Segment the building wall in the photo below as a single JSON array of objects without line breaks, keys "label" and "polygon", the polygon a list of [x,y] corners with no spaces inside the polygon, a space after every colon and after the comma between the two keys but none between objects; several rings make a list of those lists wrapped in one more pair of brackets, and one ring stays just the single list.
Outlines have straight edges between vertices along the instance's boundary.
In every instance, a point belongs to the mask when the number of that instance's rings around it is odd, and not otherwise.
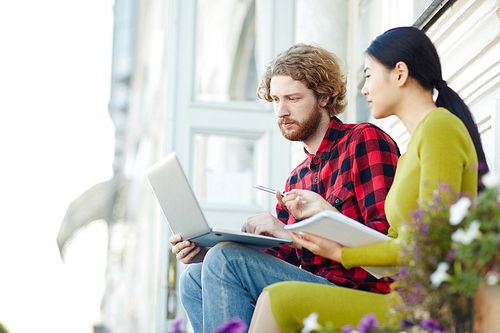
[{"label": "building wall", "polygon": [[456,2],[450,10],[446,11],[440,19],[430,27],[427,33],[435,43],[442,62],[444,80],[461,96],[473,114],[481,134],[483,145],[489,166],[492,170],[500,171],[500,130],[499,126],[500,80],[500,21],[500,9],[498,1],[478,0],[463,0]]},{"label": "building wall", "polygon": [[[116,127],[116,143],[115,176],[112,186],[115,194],[110,205],[107,287],[103,300],[103,329],[113,332],[166,332],[173,318],[185,316],[177,298],[177,279],[184,266],[177,263],[170,253],[169,230],[144,176],[147,167],[177,147],[182,147],[183,155],[190,156],[193,146],[182,143],[184,127],[179,125],[179,119],[186,119],[189,106],[203,110],[206,121],[223,113],[220,108],[230,109],[234,106],[249,110],[231,114],[227,121],[236,123],[238,118],[254,107],[232,101],[210,107],[191,100],[181,101],[187,90],[183,84],[191,79],[184,69],[197,64],[190,52],[209,51],[213,41],[198,49],[185,48],[198,36],[196,24],[186,24],[185,8],[193,8],[196,0],[116,0],[115,42],[110,112]],[[404,151],[410,136],[397,118],[376,121],[372,119],[360,90],[363,83],[364,50],[375,37],[389,28],[402,25],[412,25],[432,1],[406,0],[271,0],[264,2],[256,0],[256,19],[271,25],[256,25],[256,33],[263,42],[256,62],[256,72],[260,76],[267,62],[295,42],[317,43],[334,52],[345,60],[348,73],[348,89],[349,107],[342,117],[345,122],[373,121],[393,136]],[[442,60],[445,80],[465,98],[479,123],[491,165],[498,169],[500,140],[499,129],[500,63],[498,59],[500,34],[499,6],[496,0],[458,0],[426,31],[437,47]],[[285,159],[289,170],[304,158],[301,144],[287,146],[279,159]],[[267,175],[277,187],[282,183],[288,171]],[[265,102],[260,110],[263,123],[274,117]],[[215,9],[205,0],[200,7],[209,12]],[[280,6],[287,7],[286,15],[278,16]],[[230,19],[245,18],[242,11]],[[240,6],[250,6],[252,1],[243,1]],[[272,212],[272,202],[266,206]],[[246,93],[237,98],[245,99]],[[222,20],[231,18],[217,17]]]}]

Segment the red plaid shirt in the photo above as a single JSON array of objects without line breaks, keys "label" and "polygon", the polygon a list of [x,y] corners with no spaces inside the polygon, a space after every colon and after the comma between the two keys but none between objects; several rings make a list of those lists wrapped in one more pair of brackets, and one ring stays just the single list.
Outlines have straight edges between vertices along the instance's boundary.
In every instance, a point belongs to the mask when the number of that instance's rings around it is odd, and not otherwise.
[{"label": "red plaid shirt", "polygon": [[[384,209],[385,198],[392,183],[399,155],[397,144],[387,134],[377,127],[369,123],[353,124],[344,124],[334,117],[316,155],[311,155],[306,151],[308,157],[292,171],[285,187],[286,192],[292,189],[306,189],[318,193],[343,214],[385,234],[389,228]],[[266,252],[315,274],[326,278],[335,285],[378,293],[389,293],[391,281],[388,277],[377,279],[361,268],[347,269],[337,262],[313,254],[306,249],[298,250],[285,245],[280,247],[264,250]],[[287,225],[297,222],[284,205],[277,204],[277,218]]]}]

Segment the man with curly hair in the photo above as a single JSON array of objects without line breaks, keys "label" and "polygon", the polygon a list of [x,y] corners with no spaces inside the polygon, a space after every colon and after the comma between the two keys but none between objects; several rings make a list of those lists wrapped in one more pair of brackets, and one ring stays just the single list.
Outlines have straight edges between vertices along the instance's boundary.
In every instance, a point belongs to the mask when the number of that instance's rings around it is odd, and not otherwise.
[{"label": "man with curly hair", "polygon": [[[384,210],[385,197],[392,183],[399,152],[396,143],[382,130],[371,124],[343,124],[337,117],[346,107],[346,77],[342,69],[342,61],[332,53],[318,46],[298,44],[277,56],[268,66],[257,91],[259,98],[273,103],[279,127],[284,137],[289,140],[302,142],[307,158],[294,169],[285,185],[285,192],[295,189],[307,189],[320,194],[341,213],[383,233],[387,233],[388,225]],[[178,260],[189,265],[182,275],[180,281],[181,300],[195,332],[211,332],[228,318],[239,317],[249,324],[258,296],[267,285],[283,281],[299,281],[320,283],[380,293],[389,293],[390,278],[377,279],[362,268],[346,269],[339,263],[316,255],[294,243],[260,251],[235,243],[221,243],[210,249],[182,239],[178,234],[169,239]],[[267,212],[249,217],[242,227],[242,231],[294,240],[283,226],[297,222],[285,206],[277,203],[275,216]]]}]

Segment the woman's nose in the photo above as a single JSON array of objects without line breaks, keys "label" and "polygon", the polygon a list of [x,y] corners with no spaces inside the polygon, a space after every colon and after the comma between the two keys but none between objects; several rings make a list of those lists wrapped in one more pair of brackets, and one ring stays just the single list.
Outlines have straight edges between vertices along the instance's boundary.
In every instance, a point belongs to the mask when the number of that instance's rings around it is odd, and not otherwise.
[{"label": "woman's nose", "polygon": [[365,96],[369,95],[368,94],[368,89],[366,87],[366,80],[361,90],[361,93]]}]

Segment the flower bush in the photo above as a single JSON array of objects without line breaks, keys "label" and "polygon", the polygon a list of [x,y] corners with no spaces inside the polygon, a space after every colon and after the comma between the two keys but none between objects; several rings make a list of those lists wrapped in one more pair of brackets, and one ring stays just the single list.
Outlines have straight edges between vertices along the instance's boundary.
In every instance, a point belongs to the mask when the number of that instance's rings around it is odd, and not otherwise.
[{"label": "flower bush", "polygon": [[465,195],[450,206],[449,204],[460,195],[451,192],[447,185],[440,185],[430,202],[421,202],[418,210],[412,213],[412,221],[406,226],[409,231],[407,237],[403,237],[404,254],[410,265],[401,269],[398,279],[401,283],[400,292],[406,304],[406,321],[418,323],[421,319],[433,318],[439,326],[435,325],[432,331],[463,332],[471,332],[473,316],[472,299],[481,284],[498,285],[500,274],[500,205],[499,180],[496,175],[489,173],[481,179],[486,188],[478,197],[471,200]]},{"label": "flower bush", "polygon": [[336,332],[372,332],[444,332],[451,333],[472,332],[473,318],[473,297],[480,287],[486,285],[499,285],[500,276],[500,179],[490,172],[481,179],[486,188],[475,198],[469,198],[466,194],[453,193],[446,184],[440,185],[429,202],[419,202],[419,208],[411,213],[411,221],[405,224],[400,231],[400,236],[403,247],[402,254],[408,265],[401,268],[399,273],[395,278],[398,291],[404,301],[404,307],[396,307],[392,309],[404,314],[399,328],[393,330],[379,327],[374,315],[368,314],[360,322],[357,327],[347,326],[339,331],[331,326],[321,327],[314,316],[310,318],[302,333],[315,332],[325,333]]},{"label": "flower bush", "polygon": [[324,328],[317,322],[318,314],[314,312],[304,319],[304,327],[301,331],[301,333],[309,333],[313,332],[322,333],[337,333],[335,332],[344,333],[393,333],[400,332],[402,329],[392,329],[380,327],[379,321],[374,314],[370,313],[366,315],[361,319],[356,328],[355,328],[350,325],[345,325],[341,330],[335,329],[329,322]]}]

